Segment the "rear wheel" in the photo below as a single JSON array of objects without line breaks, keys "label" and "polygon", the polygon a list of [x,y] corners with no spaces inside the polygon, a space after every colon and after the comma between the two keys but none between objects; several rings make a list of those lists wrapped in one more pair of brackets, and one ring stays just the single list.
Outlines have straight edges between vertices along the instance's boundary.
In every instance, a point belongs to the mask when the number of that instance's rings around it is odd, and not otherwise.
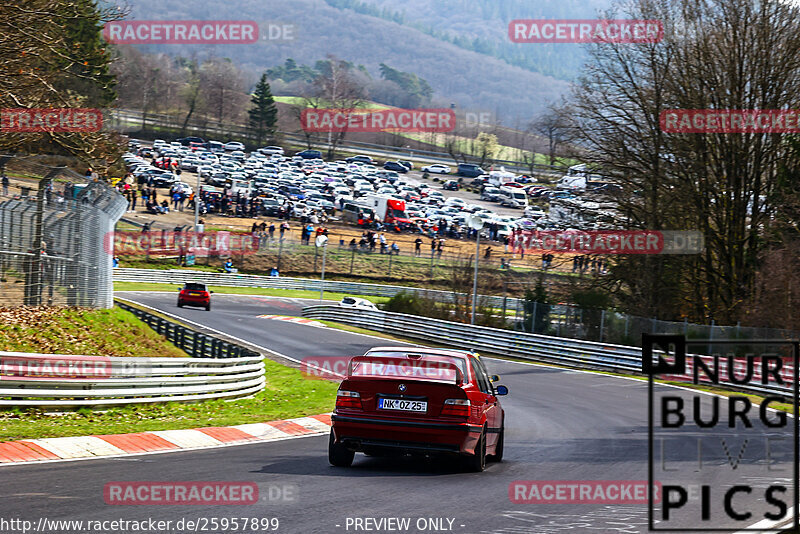
[{"label": "rear wheel", "polygon": [[472,472],[480,472],[484,471],[486,463],[486,443],[485,430],[481,435],[475,449],[475,454],[467,457],[466,462],[466,468]]},{"label": "rear wheel", "polygon": [[211,307],[210,303],[205,306],[206,311],[210,311]]},{"label": "rear wheel", "polygon": [[183,302],[179,300],[177,304],[177,307],[182,308],[183,306]]},{"label": "rear wheel", "polygon": [[503,458],[504,448],[504,427],[501,427],[499,434],[498,439],[495,450],[495,454],[488,456],[488,461],[495,462],[501,462]]},{"label": "rear wheel", "polygon": [[354,458],[354,451],[347,449],[342,443],[336,444],[333,430],[331,430],[329,441],[329,446],[328,455],[330,464],[337,467],[350,467]]}]

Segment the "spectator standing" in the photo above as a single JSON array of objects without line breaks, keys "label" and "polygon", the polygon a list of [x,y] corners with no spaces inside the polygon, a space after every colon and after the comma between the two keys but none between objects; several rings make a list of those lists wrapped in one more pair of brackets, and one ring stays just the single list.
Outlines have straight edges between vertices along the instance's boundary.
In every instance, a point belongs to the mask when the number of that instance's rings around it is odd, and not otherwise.
[{"label": "spectator standing", "polygon": [[3,172],[2,179],[2,183],[3,195],[8,197],[9,193],[9,178]]},{"label": "spectator standing", "polygon": [[423,240],[419,237],[418,236],[414,242],[415,246],[415,256],[420,256],[421,254],[421,247]]}]

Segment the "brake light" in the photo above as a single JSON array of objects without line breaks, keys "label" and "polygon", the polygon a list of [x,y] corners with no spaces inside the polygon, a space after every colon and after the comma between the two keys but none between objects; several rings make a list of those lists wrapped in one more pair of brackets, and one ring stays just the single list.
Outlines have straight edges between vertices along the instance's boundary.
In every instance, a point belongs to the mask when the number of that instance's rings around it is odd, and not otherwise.
[{"label": "brake light", "polygon": [[342,390],[337,391],[336,408],[351,408],[362,409],[360,394],[357,392]]},{"label": "brake light", "polygon": [[446,416],[469,417],[470,411],[470,401],[466,399],[446,399],[442,408],[441,415]]}]

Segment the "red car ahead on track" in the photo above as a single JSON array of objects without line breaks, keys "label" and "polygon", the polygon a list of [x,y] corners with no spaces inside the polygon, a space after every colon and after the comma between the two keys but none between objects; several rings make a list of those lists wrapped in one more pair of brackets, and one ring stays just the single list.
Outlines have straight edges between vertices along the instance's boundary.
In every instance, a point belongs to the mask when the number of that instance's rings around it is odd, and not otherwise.
[{"label": "red car ahead on track", "polygon": [[180,291],[178,297],[177,306],[180,307],[186,306],[203,307],[208,311],[210,311],[210,292],[207,290],[205,285],[200,283],[186,283]]},{"label": "red car ahead on track", "polygon": [[351,465],[356,451],[374,455],[391,452],[407,454],[443,454],[460,455],[469,471],[483,471],[487,460],[502,461],[504,444],[504,412],[497,397],[508,394],[507,387],[493,384],[499,377],[488,375],[483,364],[475,354],[463,351],[407,347],[378,347],[350,360],[346,376],[340,385],[333,414],[329,446],[329,461],[333,466],[346,467]]}]

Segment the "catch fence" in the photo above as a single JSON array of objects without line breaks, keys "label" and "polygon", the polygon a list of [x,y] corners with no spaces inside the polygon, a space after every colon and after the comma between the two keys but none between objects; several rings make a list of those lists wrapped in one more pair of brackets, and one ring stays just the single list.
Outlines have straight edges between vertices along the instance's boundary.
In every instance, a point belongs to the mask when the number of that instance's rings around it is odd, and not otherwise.
[{"label": "catch fence", "polygon": [[3,183],[0,192],[0,306],[39,305],[65,305],[109,308],[113,305],[112,256],[104,247],[104,240],[126,209],[127,202],[117,191],[104,182],[82,176],[67,168],[41,165],[28,158],[13,156],[0,156],[0,175]]}]

